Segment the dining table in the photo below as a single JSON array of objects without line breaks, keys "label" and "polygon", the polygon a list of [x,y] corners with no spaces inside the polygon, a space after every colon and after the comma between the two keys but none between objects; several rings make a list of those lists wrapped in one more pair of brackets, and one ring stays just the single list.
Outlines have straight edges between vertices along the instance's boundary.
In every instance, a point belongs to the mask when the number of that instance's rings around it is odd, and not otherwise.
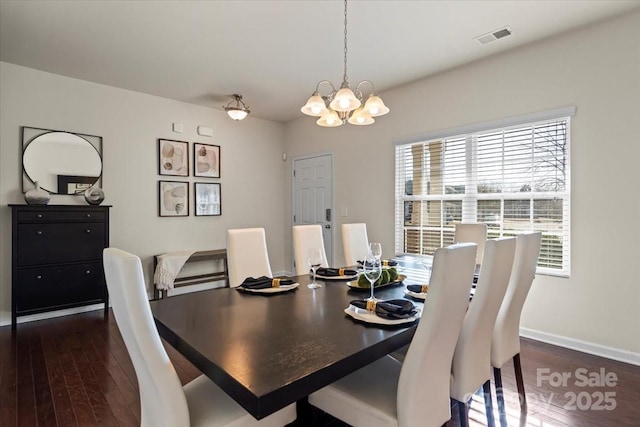
[{"label": "dining table", "polygon": [[[149,302],[160,336],[257,419],[261,419],[294,402],[304,402],[309,394],[410,343],[417,326],[417,321],[395,325],[376,324],[354,319],[344,312],[352,300],[363,300],[369,296],[370,290],[355,288],[354,283],[343,280],[317,280],[323,286],[314,290],[307,287],[311,279],[309,275],[291,277],[300,286],[287,292],[263,294],[248,293],[234,288],[221,288],[184,294]],[[404,283],[375,288],[375,298],[383,299],[408,298],[420,308],[423,302],[406,296]]]}]

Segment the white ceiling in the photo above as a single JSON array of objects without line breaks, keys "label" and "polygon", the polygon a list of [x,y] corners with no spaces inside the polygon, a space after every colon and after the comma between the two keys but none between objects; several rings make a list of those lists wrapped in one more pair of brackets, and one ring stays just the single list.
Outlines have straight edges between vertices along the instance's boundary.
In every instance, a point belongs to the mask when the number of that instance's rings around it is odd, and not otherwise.
[{"label": "white ceiling", "polygon": [[[343,70],[343,1],[279,1],[273,0],[237,1],[14,1],[0,0],[0,60],[71,77],[216,108],[228,102],[230,94],[241,92],[255,117],[285,122],[302,116],[299,110],[320,80],[327,79],[340,86]],[[447,69],[587,24],[640,8],[640,1],[589,0],[523,1],[393,1],[350,0],[348,8],[348,69],[351,86],[364,79],[372,80],[380,92]],[[472,38],[505,27],[513,29],[513,36],[482,46]]]}]

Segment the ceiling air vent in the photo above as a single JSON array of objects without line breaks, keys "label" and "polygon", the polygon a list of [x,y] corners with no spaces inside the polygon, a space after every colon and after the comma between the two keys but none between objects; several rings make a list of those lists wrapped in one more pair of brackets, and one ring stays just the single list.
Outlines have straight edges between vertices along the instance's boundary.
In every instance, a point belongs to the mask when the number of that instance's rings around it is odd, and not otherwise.
[{"label": "ceiling air vent", "polygon": [[512,30],[508,27],[504,27],[504,28],[496,30],[486,34],[474,38],[474,40],[477,40],[480,44],[484,45],[505,37],[512,35]]}]

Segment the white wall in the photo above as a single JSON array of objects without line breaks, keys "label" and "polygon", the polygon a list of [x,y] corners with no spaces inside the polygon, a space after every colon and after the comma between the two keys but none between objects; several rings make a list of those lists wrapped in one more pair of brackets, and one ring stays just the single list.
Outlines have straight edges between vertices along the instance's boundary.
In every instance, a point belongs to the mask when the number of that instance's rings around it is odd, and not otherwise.
[{"label": "white wall", "polygon": [[[274,271],[285,270],[283,233],[285,210],[283,205],[286,164],[280,159],[284,146],[284,125],[251,117],[241,122],[233,121],[222,111],[64,77],[6,63],[0,64],[0,324],[10,323],[11,291],[11,215],[8,203],[25,203],[21,190],[21,155],[20,126],[28,126],[63,130],[103,136],[104,173],[103,186],[106,197],[103,204],[111,205],[110,244],[134,253],[142,258],[148,283],[152,268],[152,256],[168,251],[191,249],[213,249],[226,247],[226,230],[230,228],[260,226],[266,229],[271,264]],[[190,141],[190,155],[194,142],[221,145],[221,179],[160,177],[157,166],[157,138]],[[193,212],[193,183],[189,189],[190,217],[158,218],[158,183],[160,179],[206,182],[220,182],[222,186],[222,217],[194,217]],[[81,196],[52,196],[51,204],[86,203]],[[214,137],[200,137],[195,130],[200,124],[214,129]],[[172,133],[172,121],[184,124],[184,133]],[[192,170],[192,157],[188,162]]]},{"label": "white wall", "polygon": [[[334,248],[337,262],[343,262],[340,223],[363,221],[367,223],[370,240],[382,241],[385,256],[392,256],[394,244],[394,159],[393,142],[407,136],[573,105],[578,109],[572,124],[571,158],[572,176],[572,273],[569,279],[541,276],[536,279],[523,313],[522,326],[536,336],[610,355],[640,363],[640,268],[640,193],[637,188],[640,176],[640,14],[635,13],[449,71],[385,93],[383,98],[392,111],[369,127],[344,126],[331,129],[317,127],[311,117],[303,117],[287,125],[286,136],[288,158],[319,151],[334,152],[335,209],[348,208],[349,217],[337,217]],[[291,205],[290,182],[286,192],[288,212]],[[369,77],[375,81],[374,69]]]}]

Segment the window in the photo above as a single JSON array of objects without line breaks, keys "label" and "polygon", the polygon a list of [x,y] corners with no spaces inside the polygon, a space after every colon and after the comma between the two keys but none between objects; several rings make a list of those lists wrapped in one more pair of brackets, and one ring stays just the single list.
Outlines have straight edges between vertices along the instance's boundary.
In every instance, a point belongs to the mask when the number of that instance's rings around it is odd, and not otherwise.
[{"label": "window", "polygon": [[503,127],[487,128],[470,132],[446,135],[396,145],[396,254],[433,254],[436,249],[453,243],[454,227],[455,222],[482,222],[488,225],[489,238],[515,235],[530,231],[542,231],[542,245],[537,272],[565,276],[569,274],[570,189],[569,170],[569,116]]}]

